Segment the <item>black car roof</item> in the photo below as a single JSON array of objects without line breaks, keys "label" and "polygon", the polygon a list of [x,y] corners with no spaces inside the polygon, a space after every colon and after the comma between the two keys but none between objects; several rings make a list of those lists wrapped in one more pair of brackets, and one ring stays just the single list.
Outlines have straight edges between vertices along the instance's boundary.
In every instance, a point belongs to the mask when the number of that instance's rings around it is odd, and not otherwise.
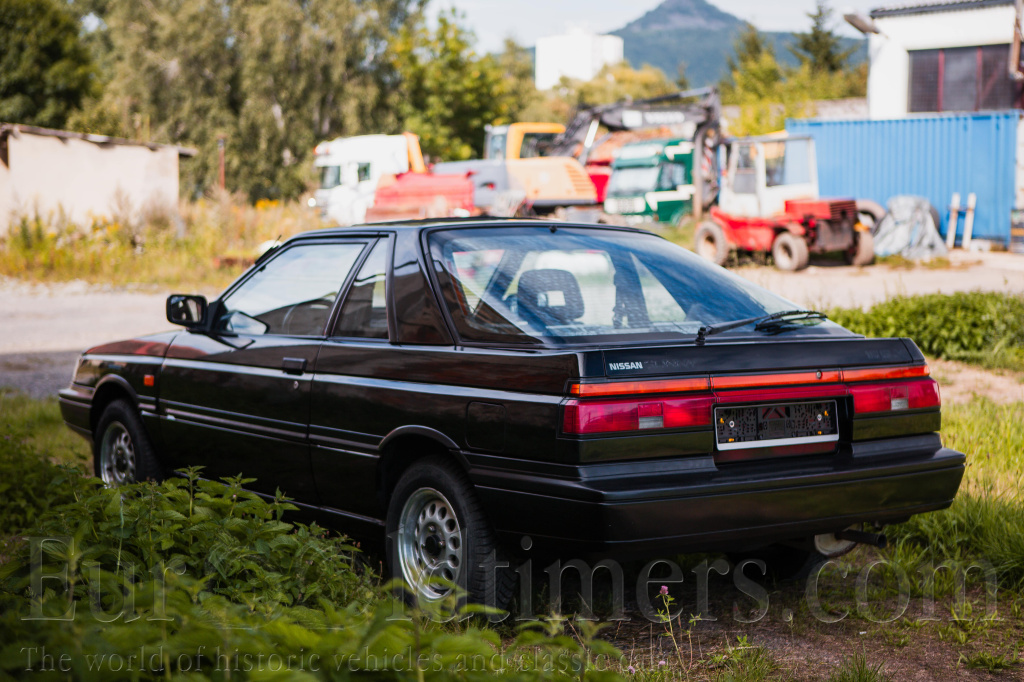
[{"label": "black car roof", "polygon": [[644,230],[626,226],[580,223],[571,223],[555,220],[548,220],[529,218],[497,218],[485,217],[453,218],[439,218],[395,221],[363,224],[344,227],[332,227],[313,230],[293,235],[285,243],[298,239],[345,236],[354,234],[381,231],[413,232],[438,227],[465,227],[469,226],[492,227],[504,225],[549,226],[602,229],[609,229],[641,233],[649,233]]}]

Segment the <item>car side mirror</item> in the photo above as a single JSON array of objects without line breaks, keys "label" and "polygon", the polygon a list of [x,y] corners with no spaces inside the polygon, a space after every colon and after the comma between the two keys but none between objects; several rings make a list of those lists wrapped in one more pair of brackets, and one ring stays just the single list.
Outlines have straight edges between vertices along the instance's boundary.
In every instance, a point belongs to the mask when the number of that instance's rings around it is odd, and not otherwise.
[{"label": "car side mirror", "polygon": [[169,322],[191,329],[203,326],[206,322],[208,306],[207,300],[202,296],[173,294],[168,297],[166,304],[166,317]]}]

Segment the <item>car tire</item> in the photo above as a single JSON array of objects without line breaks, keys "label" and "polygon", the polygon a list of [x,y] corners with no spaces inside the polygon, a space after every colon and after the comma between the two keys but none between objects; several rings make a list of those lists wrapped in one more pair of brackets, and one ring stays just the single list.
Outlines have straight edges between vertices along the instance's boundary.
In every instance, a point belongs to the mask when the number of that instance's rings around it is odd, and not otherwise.
[{"label": "car tire", "polygon": [[426,607],[450,598],[454,590],[449,586],[433,582],[431,578],[438,577],[455,584],[465,592],[464,601],[505,609],[513,598],[516,575],[501,558],[501,551],[467,476],[443,457],[427,457],[412,464],[400,478],[393,491],[387,514],[387,557],[392,577],[405,583],[407,601]]},{"label": "car tire", "polygon": [[117,399],[106,406],[100,416],[93,440],[94,472],[109,487],[117,487],[145,480],[161,481],[164,477],[164,471],[135,408],[127,400]]},{"label": "car tire", "polygon": [[707,221],[700,224],[695,235],[695,253],[721,266],[726,263],[729,253],[729,244],[721,227],[713,222]]},{"label": "car tire", "polygon": [[871,232],[867,231],[859,231],[854,233],[854,244],[844,252],[844,258],[847,264],[860,267],[869,265],[873,262],[875,257],[873,239]]},{"label": "car tire", "polygon": [[809,253],[807,245],[804,239],[787,230],[779,233],[772,244],[772,256],[778,269],[786,271],[798,271],[807,267],[809,260]]}]

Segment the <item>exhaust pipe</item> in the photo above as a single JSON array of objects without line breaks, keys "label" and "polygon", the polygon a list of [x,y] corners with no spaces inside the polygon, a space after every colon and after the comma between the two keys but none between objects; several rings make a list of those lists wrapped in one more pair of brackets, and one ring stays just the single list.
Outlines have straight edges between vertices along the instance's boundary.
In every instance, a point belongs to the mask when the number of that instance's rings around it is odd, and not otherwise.
[{"label": "exhaust pipe", "polygon": [[874,546],[878,548],[883,549],[887,547],[887,539],[884,533],[872,533],[854,529],[846,529],[834,535],[838,540],[844,540],[860,544],[865,544]]}]

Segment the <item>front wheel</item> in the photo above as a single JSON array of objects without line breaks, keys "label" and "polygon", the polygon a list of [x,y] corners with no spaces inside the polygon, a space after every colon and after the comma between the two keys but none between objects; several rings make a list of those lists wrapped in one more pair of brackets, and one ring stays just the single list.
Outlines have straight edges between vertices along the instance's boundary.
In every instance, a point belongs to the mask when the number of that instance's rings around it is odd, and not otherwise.
[{"label": "front wheel", "polygon": [[848,264],[856,266],[863,266],[870,265],[873,261],[875,256],[872,232],[866,231],[859,231],[854,233],[854,244],[844,252],[844,258]]},{"label": "front wheel", "polygon": [[710,221],[700,223],[695,235],[695,253],[721,266],[726,263],[729,253],[729,245],[724,232],[718,224]]},{"label": "front wheel", "polygon": [[117,487],[145,480],[163,480],[164,473],[138,415],[133,406],[124,400],[113,400],[102,412],[94,437],[94,473],[109,487]]},{"label": "front wheel", "polygon": [[504,608],[512,600],[515,574],[505,566],[499,566],[497,544],[466,475],[441,457],[432,457],[415,462],[400,478],[393,492],[387,514],[387,557],[393,578],[404,581],[410,597],[424,606],[439,602],[455,594],[457,585],[469,602]]},{"label": "front wheel", "polygon": [[788,231],[781,231],[772,244],[772,254],[776,267],[785,271],[798,271],[807,267],[809,260],[809,251],[805,239]]}]

